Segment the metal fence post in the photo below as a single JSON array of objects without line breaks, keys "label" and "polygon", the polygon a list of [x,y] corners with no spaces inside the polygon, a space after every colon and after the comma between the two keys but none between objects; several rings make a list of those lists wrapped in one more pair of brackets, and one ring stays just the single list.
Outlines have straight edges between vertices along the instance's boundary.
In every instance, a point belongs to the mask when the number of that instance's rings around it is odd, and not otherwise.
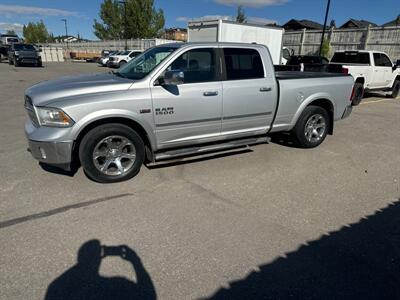
[{"label": "metal fence post", "polygon": [[368,25],[368,27],[366,29],[365,35],[364,42],[362,46],[362,50],[366,50],[368,49],[369,37],[370,33],[371,25]]},{"label": "metal fence post", "polygon": [[306,30],[305,27],[302,31],[301,36],[301,40],[299,50],[299,55],[302,55],[303,53],[304,42],[305,40]]}]

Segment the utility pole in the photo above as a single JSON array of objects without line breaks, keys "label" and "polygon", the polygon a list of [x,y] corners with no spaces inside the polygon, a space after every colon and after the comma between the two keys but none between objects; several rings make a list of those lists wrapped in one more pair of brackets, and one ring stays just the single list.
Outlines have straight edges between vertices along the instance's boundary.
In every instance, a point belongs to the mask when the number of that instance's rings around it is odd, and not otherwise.
[{"label": "utility pole", "polygon": [[325,34],[327,21],[328,16],[330,7],[330,0],[328,0],[326,11],[325,17],[323,30],[321,40],[319,52],[319,56],[321,56],[322,48]]},{"label": "utility pole", "polygon": [[68,43],[68,34],[67,23],[67,19],[61,19],[61,21],[63,21],[65,25],[65,29],[66,37],[67,48],[69,48]]},{"label": "utility pole", "polygon": [[127,44],[127,21],[126,6],[127,2],[126,0],[123,0],[119,1],[119,3],[124,5],[124,32],[125,46],[125,50],[127,50],[128,49]]}]

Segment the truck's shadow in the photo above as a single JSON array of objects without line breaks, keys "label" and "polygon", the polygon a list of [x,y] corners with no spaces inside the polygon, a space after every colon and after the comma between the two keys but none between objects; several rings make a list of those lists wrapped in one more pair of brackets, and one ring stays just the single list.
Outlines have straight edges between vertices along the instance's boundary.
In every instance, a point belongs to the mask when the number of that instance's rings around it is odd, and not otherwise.
[{"label": "truck's shadow", "polygon": [[[101,247],[99,240],[92,240],[83,244],[78,251],[77,263],[62,274],[51,283],[48,288],[45,296],[45,300],[75,300],[79,299],[86,300],[93,300],[97,299],[110,300],[126,300],[124,299],[152,300],[157,298],[156,292],[152,281],[140,259],[133,250],[126,246],[112,247]],[[112,249],[108,255],[117,255],[131,264],[133,270],[136,274],[136,281],[122,277],[104,277],[99,274],[99,270],[101,262],[107,255],[105,248]]]},{"label": "truck's shadow", "polygon": [[259,266],[259,271],[254,271],[244,278],[230,283],[229,288],[222,288],[208,299],[343,299],[347,300],[362,299],[400,299],[400,198],[396,202],[370,216],[362,218],[360,222],[348,225],[335,232],[323,236],[318,240],[309,242],[303,245],[297,250],[289,253],[269,263]]}]

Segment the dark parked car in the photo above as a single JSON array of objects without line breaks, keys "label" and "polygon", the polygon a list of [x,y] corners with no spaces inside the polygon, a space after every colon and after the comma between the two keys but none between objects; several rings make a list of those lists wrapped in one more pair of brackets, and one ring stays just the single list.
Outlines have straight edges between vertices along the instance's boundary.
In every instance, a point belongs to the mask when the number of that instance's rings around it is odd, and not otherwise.
[{"label": "dark parked car", "polygon": [[12,44],[8,52],[8,60],[10,65],[15,65],[16,67],[20,65],[27,64],[36,65],[34,66],[41,67],[42,65],[42,61],[40,56],[34,46],[30,44]]}]

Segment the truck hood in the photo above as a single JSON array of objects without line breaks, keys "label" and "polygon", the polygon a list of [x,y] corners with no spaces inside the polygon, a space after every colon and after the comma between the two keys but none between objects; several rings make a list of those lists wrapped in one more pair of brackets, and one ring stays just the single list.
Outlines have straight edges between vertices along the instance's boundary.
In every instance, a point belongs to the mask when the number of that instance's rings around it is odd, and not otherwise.
[{"label": "truck hood", "polygon": [[44,81],[32,86],[26,90],[25,94],[31,98],[34,105],[39,106],[47,105],[51,102],[71,97],[89,94],[103,93],[126,90],[132,85],[133,81],[129,79],[123,78],[111,73],[105,73],[101,74],[85,74],[61,77],[53,80]]},{"label": "truck hood", "polygon": [[38,55],[36,51],[26,50],[19,50],[14,54],[18,54],[19,57],[30,58],[37,58],[38,56]]}]

